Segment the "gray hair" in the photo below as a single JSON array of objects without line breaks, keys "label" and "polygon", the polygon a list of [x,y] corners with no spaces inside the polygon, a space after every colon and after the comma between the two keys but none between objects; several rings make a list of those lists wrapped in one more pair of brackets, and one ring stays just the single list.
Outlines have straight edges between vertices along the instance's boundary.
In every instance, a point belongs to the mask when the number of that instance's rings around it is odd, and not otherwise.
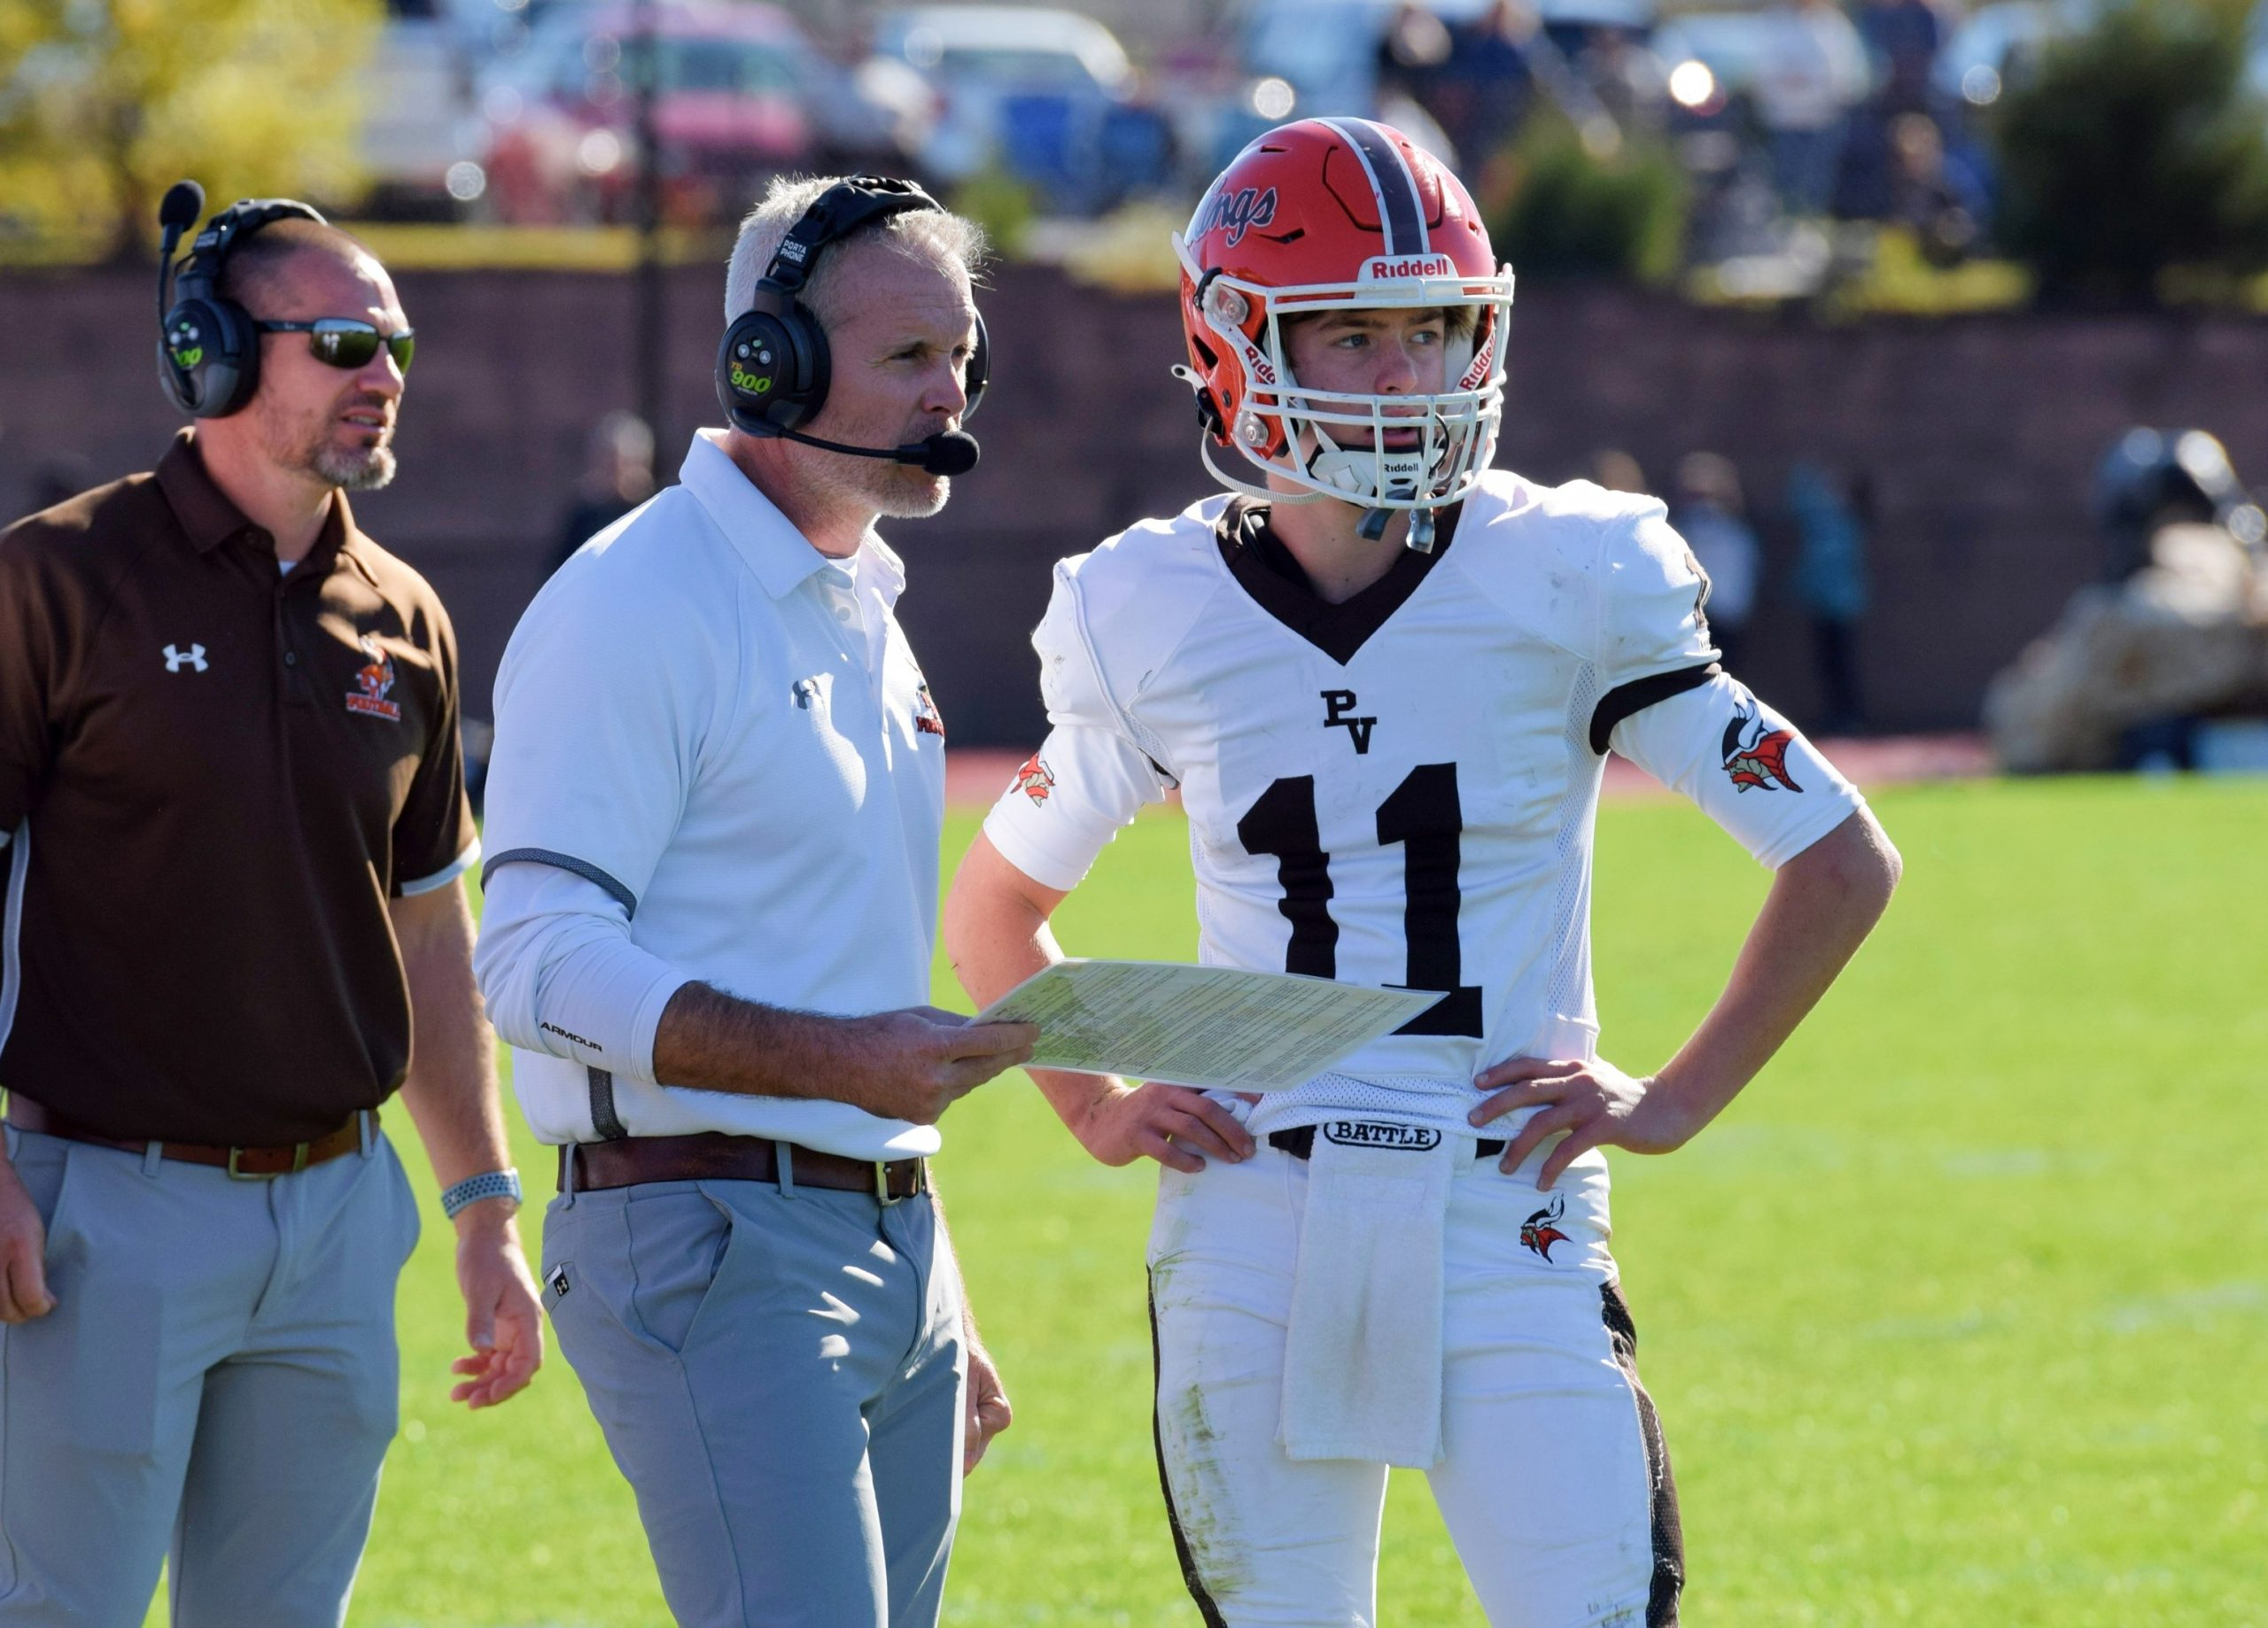
[{"label": "gray hair", "polygon": [[[903,257],[961,270],[975,282],[987,252],[983,231],[976,223],[945,210],[905,211],[862,227],[823,252],[797,298],[826,327],[835,317],[834,286],[844,245],[878,238]],[[790,229],[819,196],[848,177],[775,177],[764,198],[742,221],[728,266],[724,312],[728,323],[752,309],[757,285]]]}]

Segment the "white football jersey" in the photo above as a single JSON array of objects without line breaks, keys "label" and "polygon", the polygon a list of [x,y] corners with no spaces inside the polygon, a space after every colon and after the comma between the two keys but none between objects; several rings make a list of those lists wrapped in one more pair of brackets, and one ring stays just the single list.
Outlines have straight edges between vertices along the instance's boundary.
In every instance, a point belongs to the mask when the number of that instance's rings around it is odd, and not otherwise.
[{"label": "white football jersey", "polygon": [[1316,597],[1265,525],[1266,508],[1216,496],[1168,521],[1145,523],[1058,566],[1051,606],[1035,636],[1052,733],[987,818],[985,832],[1007,861],[1047,887],[1068,890],[1141,806],[1177,784],[1190,826],[1203,962],[1444,992],[1433,1010],[1295,1091],[1269,1095],[1249,1122],[1259,1132],[1352,1112],[1393,1112],[1464,1133],[1476,1073],[1511,1056],[1594,1057],[1597,1033],[1589,970],[1588,903],[1594,818],[1608,744],[1697,802],[1767,866],[1776,866],[1836,827],[1861,804],[1857,792],[1789,725],[1717,669],[1704,609],[1707,580],[1658,503],[1580,482],[1552,489],[1492,470],[1429,556],[1403,550],[1381,581],[1337,607]]}]

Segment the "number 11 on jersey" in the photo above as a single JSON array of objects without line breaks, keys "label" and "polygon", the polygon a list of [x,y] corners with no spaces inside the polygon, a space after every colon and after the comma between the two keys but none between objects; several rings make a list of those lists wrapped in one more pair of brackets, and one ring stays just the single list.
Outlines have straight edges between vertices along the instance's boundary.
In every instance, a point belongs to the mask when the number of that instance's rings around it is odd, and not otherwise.
[{"label": "number 11 on jersey", "polygon": [[[1405,988],[1444,991],[1445,999],[1395,1032],[1401,1035],[1482,1035],[1480,988],[1461,984],[1458,878],[1462,824],[1455,763],[1418,764],[1377,810],[1377,841],[1382,848],[1400,844],[1404,851]],[[1338,924],[1331,913],[1330,855],[1321,848],[1313,776],[1278,778],[1264,790],[1237,825],[1239,839],[1249,854],[1276,857],[1284,895],[1278,907],[1293,927],[1284,969],[1290,973],[1335,978]]]}]

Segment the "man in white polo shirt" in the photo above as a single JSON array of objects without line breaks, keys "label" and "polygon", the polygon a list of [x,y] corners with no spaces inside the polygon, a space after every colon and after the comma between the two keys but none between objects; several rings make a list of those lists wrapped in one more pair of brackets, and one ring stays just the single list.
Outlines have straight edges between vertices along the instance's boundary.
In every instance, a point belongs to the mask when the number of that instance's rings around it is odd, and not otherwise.
[{"label": "man in white polo shirt", "polygon": [[476,966],[497,1029],[517,1048],[517,1092],[536,1133],[562,1147],[560,1190],[545,1223],[545,1303],[638,1503],[670,1608],[681,1624],[934,1624],[964,1475],[1009,1411],[967,1314],[925,1171],[942,1112],[959,1095],[1029,1055],[1029,1026],[979,1025],[928,1006],[943,805],[944,725],[892,612],[905,573],[871,529],[876,516],[934,514],[975,451],[957,426],[983,388],[983,332],[969,294],[979,232],[907,185],[864,178],[776,184],[743,225],[731,263],[718,387],[733,427],[696,435],[675,485],[597,535],[548,582],[517,626],[501,671],[488,802],[486,911]]}]

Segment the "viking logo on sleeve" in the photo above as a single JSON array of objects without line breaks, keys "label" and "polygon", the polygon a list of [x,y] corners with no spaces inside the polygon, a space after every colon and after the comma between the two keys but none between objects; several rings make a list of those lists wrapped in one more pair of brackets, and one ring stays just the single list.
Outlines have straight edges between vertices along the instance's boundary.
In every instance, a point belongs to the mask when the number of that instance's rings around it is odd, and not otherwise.
[{"label": "viking logo on sleeve", "polygon": [[1772,729],[1752,704],[1741,709],[1728,725],[1720,743],[1725,772],[1743,795],[1750,788],[1770,790],[1783,787],[1799,794],[1803,789],[1789,776],[1784,758],[1794,733],[1786,727]]},{"label": "viking logo on sleeve", "polygon": [[1035,751],[1015,772],[1014,787],[1022,791],[1037,804],[1045,803],[1055,783],[1054,776]]},{"label": "viking logo on sleeve", "polygon": [[1549,1262],[1552,1245],[1559,1241],[1567,1241],[1570,1236],[1557,1228],[1556,1222],[1565,1215],[1565,1196],[1556,1196],[1549,1205],[1532,1213],[1520,1227],[1519,1242]]},{"label": "viking logo on sleeve", "polygon": [[917,686],[913,720],[916,733],[934,734],[942,740],[945,734],[944,725],[927,685],[923,683]]},{"label": "viking logo on sleeve", "polygon": [[372,635],[364,634],[359,642],[367,662],[356,672],[357,691],[348,692],[344,699],[348,711],[399,722],[401,716],[400,706],[385,698],[396,681],[392,661]]}]

